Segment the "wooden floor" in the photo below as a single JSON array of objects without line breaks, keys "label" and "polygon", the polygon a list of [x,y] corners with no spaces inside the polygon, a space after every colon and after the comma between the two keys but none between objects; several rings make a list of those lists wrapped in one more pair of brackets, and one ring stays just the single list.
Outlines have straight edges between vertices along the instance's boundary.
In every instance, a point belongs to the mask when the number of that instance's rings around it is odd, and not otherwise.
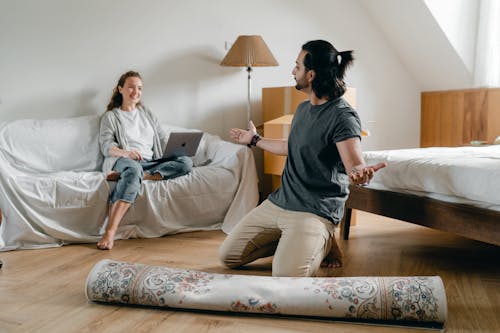
[{"label": "wooden floor", "polygon": [[[86,276],[96,262],[105,258],[157,265],[204,270],[209,272],[263,275],[270,275],[270,259],[263,259],[243,270],[234,271],[222,268],[217,259],[217,249],[224,237],[221,231],[189,233],[154,239],[116,241],[113,251],[100,251],[95,249],[95,244],[73,245],[49,249],[0,252],[0,259],[4,264],[0,272],[0,332],[250,332],[254,333],[277,332],[414,332],[436,331],[400,327],[367,325],[339,322],[216,313],[179,311],[95,304],[87,301],[84,292]],[[446,288],[448,305],[448,319],[445,332],[500,332],[500,247],[489,245],[418,226],[384,218],[358,211],[357,225],[351,228],[350,240],[338,242],[344,252],[344,267],[333,272],[339,276],[394,275],[441,275]]]}]

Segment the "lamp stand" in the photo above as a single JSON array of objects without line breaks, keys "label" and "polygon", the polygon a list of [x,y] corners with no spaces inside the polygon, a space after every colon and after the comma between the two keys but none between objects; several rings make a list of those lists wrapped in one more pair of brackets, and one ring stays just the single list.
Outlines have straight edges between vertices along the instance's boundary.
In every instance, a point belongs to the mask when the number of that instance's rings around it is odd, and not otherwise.
[{"label": "lamp stand", "polygon": [[246,128],[248,128],[251,117],[251,77],[252,68],[249,66],[248,65],[247,70],[248,75],[247,78],[248,78],[247,83],[247,99],[246,118],[246,125],[245,123]]}]

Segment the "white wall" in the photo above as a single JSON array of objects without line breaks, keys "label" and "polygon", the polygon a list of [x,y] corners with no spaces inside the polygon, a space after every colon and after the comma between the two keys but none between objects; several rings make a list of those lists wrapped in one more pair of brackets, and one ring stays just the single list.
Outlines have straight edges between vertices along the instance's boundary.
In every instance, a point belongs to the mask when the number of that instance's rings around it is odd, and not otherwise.
[{"label": "white wall", "polygon": [[426,4],[434,16],[436,20],[463,61],[470,73],[474,73],[474,66],[476,45],[476,41],[478,18],[479,0],[425,0]]},{"label": "white wall", "polygon": [[140,71],[144,80],[144,100],[163,121],[183,127],[199,128],[226,138],[228,129],[235,126],[244,127],[246,91],[245,69],[218,66],[225,53],[225,41],[233,42],[239,34],[261,34],[279,62],[279,67],[255,68],[253,75],[253,119],[260,124],[260,99],[262,86],[293,85],[291,71],[301,45],[308,40],[322,38],[331,41],[339,50],[354,49],[356,60],[347,77],[348,84],[356,88],[358,109],[363,121],[373,135],[363,142],[365,150],[418,146],[420,114],[419,87],[358,1],[338,0],[255,0],[251,3],[232,0],[187,0],[181,1],[159,0],[88,0],[0,1],[0,122],[23,118],[53,118],[102,113],[117,79],[122,72],[131,69]]},{"label": "white wall", "polygon": [[464,89],[473,87],[473,76],[464,63],[431,12],[424,0],[358,0],[366,10],[378,29],[382,31],[390,46],[402,63],[415,79],[421,91]]}]

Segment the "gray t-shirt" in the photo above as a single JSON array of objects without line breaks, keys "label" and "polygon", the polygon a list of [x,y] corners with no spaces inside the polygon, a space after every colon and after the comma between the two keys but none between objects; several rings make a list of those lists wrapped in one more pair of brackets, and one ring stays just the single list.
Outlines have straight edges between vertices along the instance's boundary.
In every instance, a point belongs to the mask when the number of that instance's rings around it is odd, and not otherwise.
[{"label": "gray t-shirt", "polygon": [[338,225],[344,213],[344,205],[349,192],[349,180],[335,143],[354,137],[361,137],[361,122],[355,110],[342,98],[338,98],[319,105],[313,105],[306,101],[299,105],[293,119],[288,140],[288,154],[281,180],[281,186],[269,196],[269,200],[281,208],[296,211],[310,212],[328,219]]}]

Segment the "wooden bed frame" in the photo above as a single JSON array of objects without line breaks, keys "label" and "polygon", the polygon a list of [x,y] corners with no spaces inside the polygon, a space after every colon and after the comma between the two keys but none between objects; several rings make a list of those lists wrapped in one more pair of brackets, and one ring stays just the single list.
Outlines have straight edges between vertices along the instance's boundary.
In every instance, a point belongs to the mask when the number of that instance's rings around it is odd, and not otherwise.
[{"label": "wooden bed frame", "polygon": [[[469,205],[451,203],[415,195],[351,186],[351,192],[346,204],[346,210],[341,226],[341,232],[344,239],[348,239],[352,209],[356,209],[457,234],[463,236],[496,245],[500,245],[500,212],[476,207]],[[480,88],[472,89],[421,92],[421,118],[420,147],[427,147],[445,146],[449,147],[469,145],[473,139],[493,143],[500,132],[500,88]]]},{"label": "wooden bed frame", "polygon": [[454,233],[461,236],[493,244],[500,245],[500,211],[495,211],[464,204],[451,203],[415,195],[383,190],[371,189],[366,187],[350,186],[350,194],[346,204],[346,211],[340,227],[343,239],[348,240],[352,209],[360,210],[440,230]]}]

